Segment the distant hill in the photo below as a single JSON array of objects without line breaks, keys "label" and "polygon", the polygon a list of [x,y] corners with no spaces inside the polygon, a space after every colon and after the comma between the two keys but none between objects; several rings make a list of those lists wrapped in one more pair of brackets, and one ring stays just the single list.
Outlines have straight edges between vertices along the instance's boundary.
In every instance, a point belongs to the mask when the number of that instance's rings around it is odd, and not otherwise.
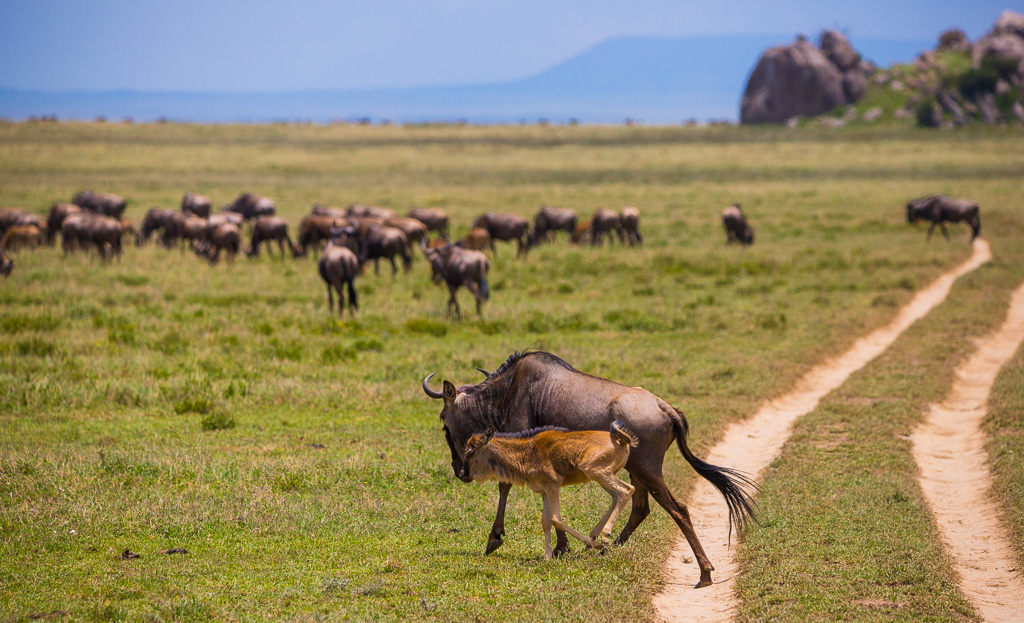
[{"label": "distant hill", "polygon": [[[0,117],[17,120],[52,114],[61,119],[132,118],[144,122],[160,118],[192,122],[250,122],[303,121],[324,122],[365,118],[373,121],[507,123],[547,119],[553,122],[620,123],[628,118],[650,124],[676,124],[686,119],[737,119],[739,101],[749,73],[763,49],[793,39],[788,35],[725,35],[669,38],[630,37],[607,40],[578,55],[522,80],[496,84],[398,89],[240,93],[131,91],[51,92],[0,89]],[[865,39],[852,38],[853,45],[867,58],[882,66],[911,60],[919,52],[932,46],[933,41]]]}]

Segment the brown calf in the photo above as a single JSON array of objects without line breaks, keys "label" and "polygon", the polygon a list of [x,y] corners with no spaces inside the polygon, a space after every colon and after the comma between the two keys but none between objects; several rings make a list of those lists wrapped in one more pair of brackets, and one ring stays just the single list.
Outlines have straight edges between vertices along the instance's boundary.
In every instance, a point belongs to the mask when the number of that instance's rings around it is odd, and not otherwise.
[{"label": "brown calf", "polygon": [[[546,427],[515,433],[494,434],[493,429],[472,436],[466,444],[463,480],[494,481],[526,486],[541,495],[544,507],[542,521],[545,537],[545,557],[552,558],[551,526],[574,536],[589,547],[604,549],[615,521],[632,496],[635,487],[615,477],[628,461],[630,448],[636,445],[636,439],[625,430],[622,421],[615,420],[608,431],[570,431],[564,428]],[[580,484],[595,480],[613,498],[610,508],[587,536],[566,525],[560,516],[559,503],[560,488],[567,485]]]}]

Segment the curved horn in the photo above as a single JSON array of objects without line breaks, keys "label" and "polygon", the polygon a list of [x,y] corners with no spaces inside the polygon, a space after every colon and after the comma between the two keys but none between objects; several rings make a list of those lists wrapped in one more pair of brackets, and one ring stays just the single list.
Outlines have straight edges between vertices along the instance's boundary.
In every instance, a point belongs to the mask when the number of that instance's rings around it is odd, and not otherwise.
[{"label": "curved horn", "polygon": [[439,391],[435,391],[429,388],[429,383],[430,379],[437,373],[432,373],[426,377],[423,382],[423,389],[426,394],[430,397],[434,399],[443,399],[443,393]]},{"label": "curved horn", "polygon": [[482,373],[485,377],[489,377],[490,373],[486,370],[479,367],[475,368],[475,369]]}]

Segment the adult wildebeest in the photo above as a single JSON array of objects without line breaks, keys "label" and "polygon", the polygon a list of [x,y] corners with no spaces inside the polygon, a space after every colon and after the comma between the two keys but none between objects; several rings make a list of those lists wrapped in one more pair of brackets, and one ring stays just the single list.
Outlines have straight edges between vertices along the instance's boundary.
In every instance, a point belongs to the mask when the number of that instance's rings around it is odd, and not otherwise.
[{"label": "adult wildebeest", "polygon": [[46,232],[47,226],[45,222],[37,215],[20,208],[0,208],[0,237],[10,228],[17,226],[35,226],[42,232]]},{"label": "adult wildebeest", "polygon": [[607,209],[598,209],[595,213],[590,222],[591,246],[600,246],[605,233],[608,233],[609,246],[612,245],[614,238],[611,234],[615,234],[622,240],[622,235],[621,231],[622,227],[618,214],[615,211]]},{"label": "adult wildebeest", "polygon": [[474,220],[472,227],[485,229],[491,238],[490,249],[496,254],[495,240],[508,241],[517,240],[517,257],[528,253],[529,245],[527,238],[529,223],[527,219],[519,215],[503,213],[484,213]]},{"label": "adult wildebeest", "polygon": [[411,269],[411,260],[405,235],[401,230],[371,222],[367,228],[359,230],[358,237],[360,266],[364,266],[371,258],[374,262],[375,274],[379,274],[379,259],[384,258],[389,260],[393,269],[393,275],[397,275],[398,269],[395,260],[396,256],[401,257],[405,273]]},{"label": "adult wildebeest", "polygon": [[445,210],[437,208],[411,208],[407,214],[408,217],[418,220],[426,226],[428,230],[433,230],[443,237],[448,237],[449,217]]},{"label": "adult wildebeest", "polygon": [[196,248],[196,253],[208,259],[212,265],[219,261],[219,257],[222,250],[226,252],[228,260],[230,263],[240,250],[242,238],[238,225],[230,222],[223,222],[208,231],[205,245]]},{"label": "adult wildebeest", "polygon": [[754,232],[747,222],[741,208],[740,204],[737,203],[724,209],[722,213],[722,222],[727,234],[727,244],[738,242],[743,245],[751,245],[754,241]]},{"label": "adult wildebeest", "polygon": [[55,202],[51,207],[47,217],[46,244],[52,245],[61,229],[63,222],[68,216],[81,212],[81,208],[74,204],[59,202]]},{"label": "adult wildebeest", "polygon": [[273,216],[276,212],[276,205],[274,201],[268,197],[258,196],[250,192],[246,192],[241,195],[231,204],[223,208],[222,212],[229,212],[241,215],[244,221],[249,221],[260,216]]},{"label": "adult wildebeest", "polygon": [[94,212],[115,218],[119,220],[121,219],[126,208],[126,200],[119,196],[111,193],[95,193],[89,190],[83,190],[74,196],[71,202],[85,210]]},{"label": "adult wildebeest", "polygon": [[392,210],[376,206],[360,204],[350,204],[347,209],[346,212],[349,217],[370,217],[380,219],[394,218],[396,215]]},{"label": "adult wildebeest", "polygon": [[912,200],[907,203],[906,210],[908,223],[913,223],[919,220],[932,221],[925,240],[929,240],[936,226],[939,226],[946,239],[951,239],[944,224],[946,222],[966,222],[971,228],[971,243],[979,236],[981,227],[979,207],[976,202],[965,199],[952,199],[943,195],[932,195]]},{"label": "adult wildebeest", "polygon": [[353,317],[358,308],[357,297],[354,285],[354,280],[361,270],[358,259],[351,249],[345,245],[345,238],[354,234],[354,228],[337,228],[332,232],[332,236],[318,261],[318,272],[326,284],[328,297],[329,310],[333,312],[333,300],[332,289],[337,292],[338,300],[339,316],[344,314],[344,300],[343,285],[347,285],[349,308],[350,313]]},{"label": "adult wildebeest", "polygon": [[642,244],[643,238],[639,231],[640,212],[636,207],[630,206],[624,206],[619,214],[620,227],[619,231],[620,241],[624,238],[631,246],[638,244]]},{"label": "adult wildebeest", "polygon": [[186,192],[182,200],[180,208],[183,213],[190,214],[202,218],[209,218],[212,206],[212,201],[210,197],[190,192]]},{"label": "adult wildebeest", "polygon": [[310,248],[317,250],[322,242],[328,241],[331,237],[331,229],[337,227],[355,224],[346,217],[342,217],[313,213],[303,218],[299,225],[299,232],[297,238],[297,243],[300,255],[304,256]]},{"label": "adult wildebeest", "polygon": [[266,243],[268,255],[271,255],[272,242],[277,242],[282,259],[285,259],[285,243],[294,257],[299,257],[301,253],[293,243],[288,233],[288,224],[283,218],[275,216],[262,216],[257,218],[253,227],[250,244],[245,252],[248,257],[257,257],[259,253],[259,244]]},{"label": "adult wildebeest", "polygon": [[[168,226],[174,227],[174,216],[176,212],[172,210],[155,207],[152,207],[145,215],[137,234],[136,245],[140,246],[146,243],[152,235],[159,231],[163,234]],[[187,215],[183,214],[181,220],[185,219]]]},{"label": "adult wildebeest", "polygon": [[577,214],[573,209],[543,206],[535,216],[533,230],[528,238],[531,246],[549,241],[549,233],[552,240],[556,231],[565,231],[571,239],[577,225]]},{"label": "adult wildebeest", "polygon": [[326,206],[319,204],[314,204],[311,210],[312,215],[324,216],[345,219],[347,218],[347,212],[341,208]]},{"label": "adult wildebeest", "polygon": [[[422,382],[423,391],[430,397],[444,400],[440,416],[451,455],[451,465],[457,477],[464,472],[464,446],[472,435],[486,430],[488,426],[502,432],[514,432],[542,426],[558,426],[574,430],[607,430],[615,420],[621,420],[637,439],[639,447],[630,454],[626,467],[635,488],[630,518],[614,543],[623,544],[649,513],[649,494],[667,511],[684,534],[701,568],[699,587],[710,585],[713,567],[699,542],[685,506],[675,499],[664,480],[662,470],[665,452],[674,441],[690,466],[722,493],[729,509],[731,524],[740,529],[753,517],[750,489],[757,487],[750,479],[734,470],[709,464],[696,457],[687,446],[688,424],[682,412],[646,390],[627,386],[580,372],[555,355],[545,352],[517,352],[479,384],[456,387],[446,379],[440,392],[429,387],[433,373]],[[487,553],[501,546],[504,532],[504,511],[510,484],[501,482],[497,516],[488,539]],[[565,536],[560,532],[556,552],[568,551]]]},{"label": "adult wildebeest", "polygon": [[406,237],[407,243],[407,249],[412,257],[414,245],[427,238],[428,229],[420,220],[409,217],[395,217],[393,218],[384,219],[383,224],[389,227],[393,227],[401,230]]},{"label": "adult wildebeest", "polygon": [[[630,449],[637,442],[619,421],[614,421],[608,432],[592,431],[571,431],[556,427],[543,427],[516,433],[497,433],[489,428],[486,433],[473,435],[467,442],[462,480],[494,481],[526,486],[543,497],[542,525],[545,537],[545,557],[550,559],[552,555],[550,532],[553,525],[559,530],[573,535],[589,547],[603,549],[609,540],[612,527],[635,489],[615,476],[627,462]],[[563,522],[560,513],[560,489],[566,485],[581,484],[590,481],[596,481],[612,498],[612,505],[587,536],[573,529]]]},{"label": "adult wildebeest", "polygon": [[62,224],[62,245],[65,253],[78,249],[85,249],[93,245],[104,260],[108,260],[115,256],[121,257],[122,249],[123,226],[119,220],[93,212],[84,211],[67,217]]},{"label": "adult wildebeest", "polygon": [[431,265],[432,279],[435,284],[445,281],[450,293],[447,309],[449,314],[454,307],[456,318],[462,318],[457,299],[458,287],[465,286],[475,296],[477,315],[482,317],[482,303],[489,299],[490,291],[487,276],[489,268],[489,262],[486,256],[480,251],[465,249],[452,244],[436,250],[427,248],[424,243],[423,251]]}]

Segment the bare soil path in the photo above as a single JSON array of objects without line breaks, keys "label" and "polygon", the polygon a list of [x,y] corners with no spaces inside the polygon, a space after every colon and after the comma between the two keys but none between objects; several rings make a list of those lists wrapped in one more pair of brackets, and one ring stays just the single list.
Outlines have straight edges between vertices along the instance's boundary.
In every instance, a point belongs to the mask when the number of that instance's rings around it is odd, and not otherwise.
[{"label": "bare soil path", "polygon": [[[916,295],[889,324],[861,338],[846,352],[813,368],[797,382],[792,391],[768,402],[750,419],[730,426],[723,438],[704,459],[713,464],[731,467],[759,477],[761,473],[780,452],[798,418],[814,409],[822,397],[838,387],[851,375],[887,349],[906,329],[945,299],[956,279],[974,270],[991,259],[990,247],[983,239],[976,239],[972,256],[968,260],[945,273]],[[728,515],[726,506],[719,493],[707,482],[702,480],[696,486],[687,503],[697,533],[708,556],[717,569],[713,574],[716,583],[701,589],[691,588],[701,574],[684,539],[680,539],[666,564],[666,588],[653,599],[660,620],[671,622],[731,621],[739,604],[731,581],[739,571],[734,555],[728,544]]]},{"label": "bare soil path", "polygon": [[1018,622],[1024,620],[1024,575],[1018,567],[1008,537],[1000,522],[1000,509],[989,494],[992,483],[985,446],[986,438],[980,426],[987,412],[988,398],[998,373],[1024,341],[1024,284],[1013,293],[1007,318],[1000,329],[977,342],[977,351],[956,370],[956,380],[948,397],[941,404],[932,404],[926,419],[912,434],[913,455],[920,469],[918,480],[933,511],[948,552],[952,555],[961,579],[961,590],[986,622]]}]

